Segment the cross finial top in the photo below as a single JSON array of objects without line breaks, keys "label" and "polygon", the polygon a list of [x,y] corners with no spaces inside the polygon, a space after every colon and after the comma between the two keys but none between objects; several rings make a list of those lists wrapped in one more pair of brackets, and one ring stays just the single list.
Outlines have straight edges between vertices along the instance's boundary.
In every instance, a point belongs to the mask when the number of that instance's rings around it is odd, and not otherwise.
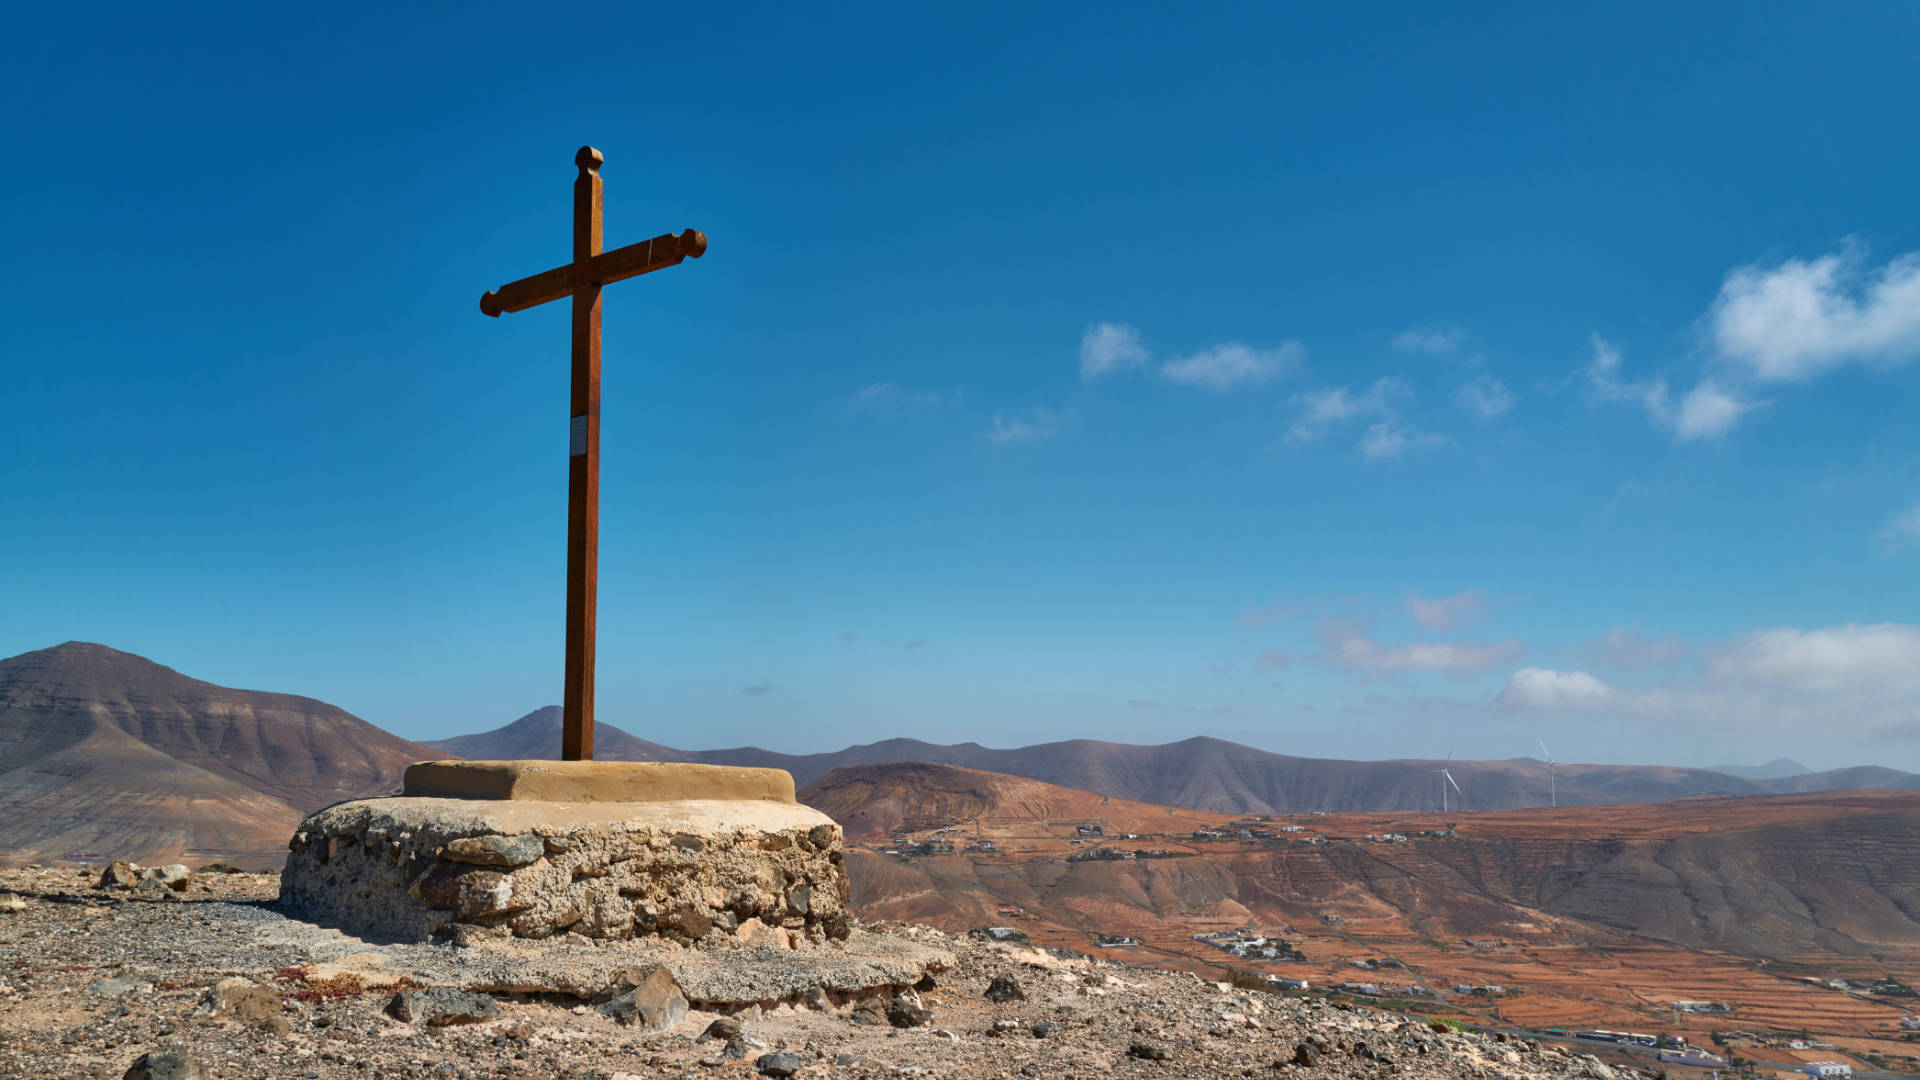
[{"label": "cross finial top", "polygon": [[603,154],[591,145],[581,147],[576,155],[575,163],[584,173],[597,173],[598,169],[604,162]]}]

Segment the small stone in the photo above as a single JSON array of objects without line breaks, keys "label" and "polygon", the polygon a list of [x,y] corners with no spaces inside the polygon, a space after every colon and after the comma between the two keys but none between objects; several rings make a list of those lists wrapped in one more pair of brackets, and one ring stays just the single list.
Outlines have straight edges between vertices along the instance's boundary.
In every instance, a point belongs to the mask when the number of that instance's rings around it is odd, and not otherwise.
[{"label": "small stone", "polygon": [[132,993],[148,993],[153,989],[152,983],[133,973],[97,980],[87,986],[86,993],[94,995],[116,997]]},{"label": "small stone", "polygon": [[810,886],[802,884],[789,891],[786,899],[789,910],[798,915],[805,916],[809,914],[810,910],[812,890]]},{"label": "small stone", "polygon": [[1307,1043],[1300,1043],[1296,1048],[1290,1060],[1292,1064],[1304,1067],[1313,1067],[1318,1064],[1319,1056],[1312,1046]]},{"label": "small stone", "polygon": [[482,1022],[499,1018],[501,1013],[495,1000],[486,994],[461,991],[448,988],[431,988],[420,990],[404,990],[397,993],[387,1006],[387,1014],[404,1023],[424,1023],[431,1027],[437,1027]]},{"label": "small stone", "polygon": [[15,914],[22,912],[27,908],[26,902],[21,898],[12,894],[0,894],[0,913]]},{"label": "small stone", "polygon": [[139,872],[140,882],[153,882],[177,891],[186,891],[191,881],[191,872],[184,864],[171,864],[166,866],[147,868]]},{"label": "small stone", "polygon": [[1168,1055],[1165,1049],[1156,1044],[1142,1041],[1136,1041],[1129,1044],[1127,1055],[1143,1060],[1162,1061],[1167,1059]]},{"label": "small stone", "polygon": [[819,1011],[825,1012],[831,1010],[831,1002],[824,988],[817,985],[806,989],[800,996],[801,1003],[807,1007]]},{"label": "small stone", "polygon": [[1032,1025],[1030,1030],[1033,1037],[1041,1039],[1050,1037],[1060,1031],[1060,1025],[1054,1021],[1042,1020]]},{"label": "small stone", "polygon": [[886,1005],[876,998],[867,998],[858,1003],[847,1017],[852,1023],[877,1026],[888,1024]]},{"label": "small stone", "polygon": [[234,1019],[282,1031],[288,1026],[281,1014],[286,1010],[279,993],[241,977],[230,977],[218,981],[208,991],[193,1015],[218,1019]]},{"label": "small stone", "polygon": [[743,1029],[740,1020],[729,1017],[723,1017],[713,1020],[695,1041],[700,1044],[710,1040],[730,1040],[739,1035]]},{"label": "small stone", "polygon": [[441,856],[446,860],[483,866],[512,868],[531,864],[545,855],[547,844],[541,837],[530,833],[516,836],[488,835],[455,839],[448,844]]},{"label": "small stone", "polygon": [[202,1064],[179,1047],[163,1047],[141,1055],[124,1074],[123,1080],[211,1080],[211,1075]]},{"label": "small stone", "polygon": [[995,1020],[991,1029],[994,1034],[1006,1034],[1019,1029],[1020,1025],[1018,1021],[1007,1019]]},{"label": "small stone", "polygon": [[656,1034],[670,1029],[686,1019],[687,1002],[673,976],[664,966],[654,968],[631,989],[617,995],[603,1007],[608,1015],[621,1023],[636,1027],[646,1034]]},{"label": "small stone", "polygon": [[886,1020],[893,1026],[899,1028],[921,1027],[931,1025],[935,1015],[920,1004],[917,996],[909,991],[901,994],[892,999],[886,1007]]},{"label": "small stone", "polygon": [[1026,996],[1022,987],[1012,975],[1003,973],[997,976],[991,981],[984,994],[987,1000],[1001,1004],[1016,1000],[1024,1000]]},{"label": "small stone", "polygon": [[733,1060],[744,1060],[756,1051],[766,1049],[767,1045],[763,1040],[743,1034],[730,1040],[723,1049],[723,1057]]},{"label": "small stone", "polygon": [[817,849],[827,849],[832,845],[837,835],[837,830],[835,826],[822,824],[811,828],[808,834],[809,842]]},{"label": "small stone", "polygon": [[791,1077],[803,1067],[803,1060],[793,1053],[777,1052],[761,1056],[755,1063],[757,1070],[763,1075],[778,1078]]},{"label": "small stone", "polygon": [[104,889],[109,888],[130,888],[138,879],[130,864],[123,861],[115,861],[103,871],[95,887]]},{"label": "small stone", "polygon": [[705,849],[705,841],[699,836],[687,833],[681,833],[672,837],[670,843],[675,847],[687,851],[698,852]]}]

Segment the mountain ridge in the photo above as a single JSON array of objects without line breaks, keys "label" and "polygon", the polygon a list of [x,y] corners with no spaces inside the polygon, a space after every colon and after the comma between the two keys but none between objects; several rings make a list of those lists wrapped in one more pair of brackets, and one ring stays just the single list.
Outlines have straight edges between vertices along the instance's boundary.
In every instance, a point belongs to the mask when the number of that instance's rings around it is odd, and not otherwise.
[{"label": "mountain ridge", "polygon": [[[803,789],[839,767],[921,761],[1021,777],[1144,803],[1223,813],[1441,810],[1437,759],[1352,760],[1288,756],[1202,735],[1156,746],[1078,739],[996,750],[973,742],[943,745],[902,737],[810,754],[788,754],[751,746],[697,751],[667,748],[601,723],[596,726],[596,757],[605,760],[678,760],[712,764],[786,769]],[[1453,808],[1492,809],[1577,805],[1655,802],[1701,795],[1765,795],[1859,788],[1920,789],[1920,775],[1870,765],[1764,780],[1749,779],[1709,769],[1653,765],[1555,764],[1551,780],[1546,762],[1523,758],[1501,761],[1454,761],[1448,766],[1465,790],[1464,801],[1450,794],[1446,804]],[[558,710],[539,710],[515,722],[516,726],[544,716],[551,726],[532,742],[524,728],[505,738],[506,728],[426,744],[479,758],[511,756],[497,751],[550,748],[545,757],[559,754]],[[610,732],[646,745],[652,757],[623,758]]]}]

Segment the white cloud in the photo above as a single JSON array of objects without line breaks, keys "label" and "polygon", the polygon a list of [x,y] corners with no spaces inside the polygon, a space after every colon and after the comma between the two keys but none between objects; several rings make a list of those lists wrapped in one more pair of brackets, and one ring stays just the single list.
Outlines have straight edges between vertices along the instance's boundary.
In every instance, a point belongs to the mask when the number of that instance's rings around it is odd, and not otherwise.
[{"label": "white cloud", "polygon": [[959,398],[958,391],[951,395],[934,392],[908,392],[894,382],[876,382],[855,393],[848,402],[848,411],[855,413],[890,414],[908,408],[937,408]]},{"label": "white cloud", "polygon": [[1585,711],[1605,706],[1615,699],[1617,691],[1602,680],[1584,671],[1566,671],[1538,668],[1522,668],[1511,675],[1506,685],[1496,699],[1498,704],[1507,708],[1554,711]]},{"label": "white cloud", "polygon": [[1920,548],[1920,504],[1915,504],[1892,519],[1877,535],[1884,551],[1888,554],[1894,554],[1904,550]]},{"label": "white cloud", "polygon": [[1685,396],[1673,421],[1676,440],[1689,441],[1723,436],[1737,423],[1741,416],[1753,408],[1753,403],[1738,399],[1711,380],[1704,380]]},{"label": "white cloud", "polygon": [[1048,410],[1036,407],[1029,418],[1009,417],[997,414],[992,417],[986,436],[989,441],[998,445],[1039,442],[1049,439],[1058,434],[1060,426],[1059,418]]},{"label": "white cloud", "polygon": [[1462,407],[1485,419],[1492,419],[1505,414],[1513,408],[1516,400],[1515,395],[1498,379],[1490,375],[1482,375],[1474,380],[1461,386],[1455,395],[1455,401]]},{"label": "white cloud", "polygon": [[1792,690],[1820,693],[1920,693],[1920,627],[1893,623],[1853,624],[1807,630],[1784,628],[1761,630],[1739,637],[1718,651],[1710,667],[1716,678],[1768,684]]},{"label": "white cloud", "polygon": [[1350,634],[1328,642],[1327,660],[1336,666],[1377,670],[1453,671],[1482,669],[1515,661],[1523,651],[1521,643],[1513,639],[1487,643],[1452,643],[1420,642],[1397,646],[1387,646],[1358,634]]},{"label": "white cloud", "polygon": [[1359,447],[1362,456],[1370,460],[1381,460],[1397,457],[1409,450],[1430,448],[1446,444],[1448,440],[1441,436],[1425,434],[1391,421],[1382,421],[1369,426],[1362,438]]},{"label": "white cloud", "polygon": [[1711,378],[1700,383],[1675,407],[1664,379],[1625,380],[1620,377],[1623,363],[1620,351],[1596,333],[1592,335],[1593,355],[1584,371],[1589,400],[1598,403],[1624,403],[1641,408],[1655,425],[1671,431],[1678,442],[1722,437],[1758,403],[1741,399]]},{"label": "white cloud", "polygon": [[1898,364],[1920,358],[1920,253],[1908,254],[1870,270],[1857,247],[1810,261],[1789,259],[1770,269],[1751,264],[1728,273],[1710,312],[1713,336],[1721,356],[1764,381],[1798,381],[1812,378],[1850,362]]},{"label": "white cloud", "polygon": [[1669,735],[1688,732],[1725,737],[1749,737],[1762,732],[1834,743],[1849,739],[1879,743],[1920,741],[1920,721],[1911,705],[1920,688],[1920,626],[1885,623],[1869,625],[1851,624],[1812,629],[1780,628],[1757,631],[1718,644],[1699,673],[1646,685],[1612,685],[1587,672],[1529,668],[1514,672],[1495,701],[1504,708],[1597,714],[1617,720],[1638,719]]},{"label": "white cloud", "polygon": [[1083,336],[1080,348],[1080,369],[1082,378],[1089,381],[1108,374],[1145,368],[1150,362],[1149,354],[1143,345],[1138,331],[1130,325],[1123,323],[1098,323],[1089,327]]},{"label": "white cloud", "polygon": [[1169,380],[1216,390],[1223,390],[1242,385],[1267,383],[1300,370],[1304,366],[1305,350],[1297,341],[1286,341],[1274,349],[1258,350],[1237,342],[1226,342],[1201,352],[1177,358],[1162,365],[1161,374]]},{"label": "white cloud", "polygon": [[1478,589],[1468,589],[1451,596],[1428,599],[1416,592],[1409,595],[1408,606],[1415,621],[1430,630],[1445,631],[1480,618],[1484,615],[1485,593]]},{"label": "white cloud", "polygon": [[1287,442],[1307,442],[1316,439],[1334,424],[1360,416],[1391,416],[1398,401],[1412,396],[1412,389],[1406,382],[1396,377],[1387,376],[1378,379],[1365,391],[1357,394],[1345,387],[1327,388],[1294,395],[1293,402],[1299,410],[1287,436]]},{"label": "white cloud", "polygon": [[1462,331],[1455,327],[1423,328],[1412,328],[1395,335],[1391,342],[1394,348],[1409,352],[1436,353],[1451,353],[1457,349],[1463,336]]}]

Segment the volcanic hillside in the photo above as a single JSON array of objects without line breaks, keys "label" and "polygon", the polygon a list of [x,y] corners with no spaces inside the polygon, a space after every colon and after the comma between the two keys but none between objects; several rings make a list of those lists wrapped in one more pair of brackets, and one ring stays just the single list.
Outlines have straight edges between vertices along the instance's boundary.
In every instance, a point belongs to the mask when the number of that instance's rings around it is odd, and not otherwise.
[{"label": "volcanic hillside", "polygon": [[1194,827],[1195,815],[1167,807],[1133,802],[1008,775],[927,763],[841,767],[799,793],[801,801],[835,818],[851,841],[882,841],[898,833],[936,829],[965,822],[995,830],[1000,824],[1099,822],[1116,831],[1145,832],[1187,831]]},{"label": "volcanic hillside", "polygon": [[188,677],[144,658],[96,644],[73,642],[0,661],[0,860],[27,861],[79,854],[153,861],[178,858],[278,864],[291,831],[305,813],[344,799],[395,790],[407,764],[443,755],[396,737],[331,705],[294,695],[230,689]]},{"label": "volcanic hillside", "polygon": [[[711,750],[679,750],[636,738],[607,724],[596,724],[596,759],[682,761],[785,769],[802,788],[843,766],[928,762],[1016,776],[1139,802],[1232,814],[1299,812],[1417,811],[1442,809],[1437,760],[1354,761],[1287,756],[1204,736],[1162,745],[1131,745],[1092,740],[1068,740],[1013,749],[992,749],[973,743],[938,745],[904,737],[817,754],[789,755],[752,747]],[[1698,795],[1753,795],[1863,788],[1920,789],[1920,775],[1869,766],[1769,779],[1749,779],[1707,769],[1654,766],[1560,764],[1555,771],[1552,794],[1547,764],[1526,758],[1502,761],[1453,761],[1449,767],[1464,793],[1449,796],[1448,806],[1484,809],[1595,805],[1656,802]],[[556,757],[560,751],[558,710],[549,706],[498,730],[429,744],[471,758]]]},{"label": "volcanic hillside", "polygon": [[[545,706],[505,726],[485,732],[426,742],[422,744],[445,755],[472,760],[559,759],[562,748],[563,710],[558,706]],[[594,726],[594,759],[614,761],[692,761],[694,756],[638,738],[609,724],[597,722]]]},{"label": "volcanic hillside", "polygon": [[[954,913],[972,916],[1005,901],[1047,912],[1085,930],[1142,929],[1168,917],[1246,913],[1271,921],[1383,920],[1406,932],[1448,939],[1552,935],[1568,919],[1681,946],[1776,958],[1811,952],[1856,956],[1920,948],[1920,793],[1881,792],[1696,799],[1653,805],[1399,816],[1305,815],[1262,821],[1149,806],[951,767],[918,764],[840,770],[802,792],[802,800],[837,818],[852,837],[867,839],[946,827],[958,834],[957,851],[878,869],[872,857],[854,862],[856,894],[871,915],[895,916],[888,890],[860,880],[864,870],[897,878],[904,868],[930,879],[899,891],[937,893]],[[994,841],[992,852],[963,850],[978,839]],[[1098,839],[1084,839],[1081,826],[1101,826]],[[1119,858],[1146,849],[1165,858]],[[1174,907],[1150,897],[1180,895]]]}]

